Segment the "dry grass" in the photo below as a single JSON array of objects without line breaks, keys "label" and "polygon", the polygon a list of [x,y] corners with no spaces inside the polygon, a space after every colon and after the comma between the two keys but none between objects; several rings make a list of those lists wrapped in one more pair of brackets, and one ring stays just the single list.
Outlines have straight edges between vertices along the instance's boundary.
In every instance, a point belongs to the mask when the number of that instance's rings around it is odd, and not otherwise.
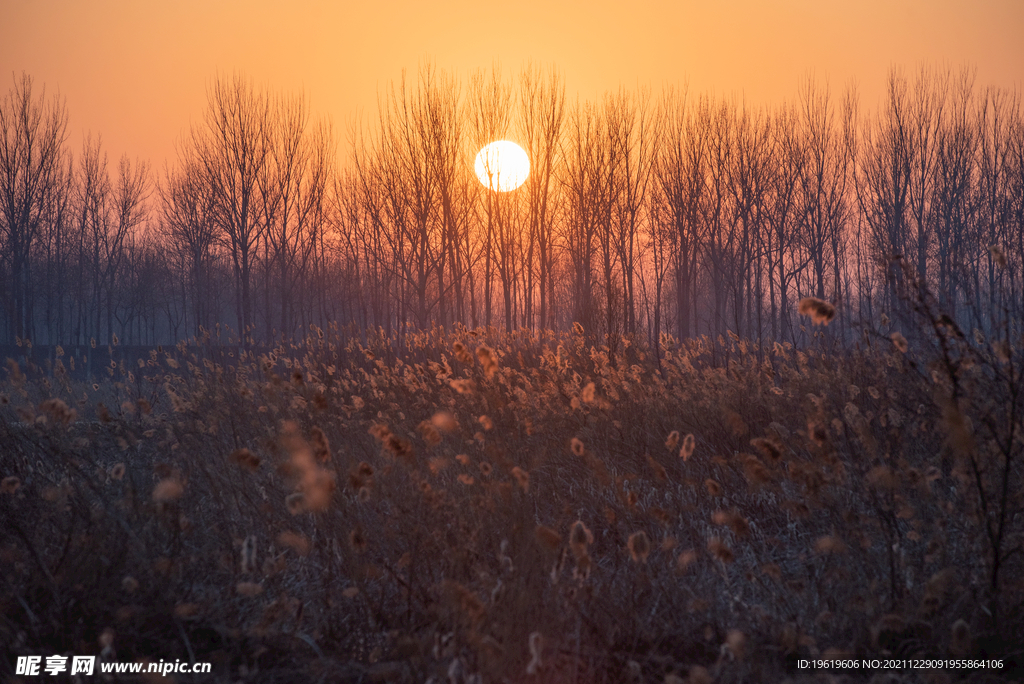
[{"label": "dry grass", "polygon": [[[1021,615],[1021,465],[1020,346],[947,339],[951,346],[925,353],[901,338],[840,355],[739,341],[665,342],[660,361],[634,346],[616,360],[576,335],[534,337],[432,332],[410,337],[401,353],[385,338],[364,345],[314,333],[303,343],[217,365],[194,346],[154,355],[139,367],[116,366],[95,389],[9,365],[0,406],[0,675],[17,654],[116,652],[117,660],[190,658],[214,661],[215,681],[722,681],[778,681],[792,674],[796,658],[819,654],[1021,655]],[[829,313],[818,306],[810,313],[827,323]]]}]

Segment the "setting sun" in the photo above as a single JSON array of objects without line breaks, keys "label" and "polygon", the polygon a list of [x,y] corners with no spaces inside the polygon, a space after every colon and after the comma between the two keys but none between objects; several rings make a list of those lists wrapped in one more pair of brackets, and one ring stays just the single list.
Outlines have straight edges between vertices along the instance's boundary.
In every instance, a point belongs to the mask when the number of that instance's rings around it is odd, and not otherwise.
[{"label": "setting sun", "polygon": [[475,165],[475,173],[482,184],[486,187],[501,192],[516,190],[525,181],[529,174],[530,166],[528,155],[521,147],[511,141],[501,140],[490,143],[482,148],[476,156]]}]

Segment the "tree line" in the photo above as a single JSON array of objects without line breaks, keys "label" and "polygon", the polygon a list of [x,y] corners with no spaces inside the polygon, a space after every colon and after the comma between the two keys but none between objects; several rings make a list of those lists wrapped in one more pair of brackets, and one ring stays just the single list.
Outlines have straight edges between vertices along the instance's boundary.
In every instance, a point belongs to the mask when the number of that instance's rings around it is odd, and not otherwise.
[{"label": "tree line", "polygon": [[[171,343],[223,324],[260,343],[295,338],[333,325],[359,330],[491,326],[509,331],[581,328],[590,339],[613,348],[627,340],[654,346],[665,336],[726,335],[797,343],[807,338],[795,306],[805,296],[828,301],[839,313],[828,334],[848,343],[863,325],[896,327],[907,314],[907,289],[927,287],[944,311],[964,329],[1020,323],[1024,309],[1024,129],[1018,92],[977,85],[974,70],[923,67],[911,75],[894,67],[876,110],[863,112],[852,87],[837,95],[827,83],[808,76],[791,102],[772,108],[681,90],[620,89],[595,102],[568,99],[561,75],[531,66],[509,77],[498,67],[476,72],[467,81],[428,64],[382,93],[375,121],[353,130],[343,155],[330,121],[313,115],[307,97],[272,92],[239,75],[214,79],[203,116],[177,144],[177,163],[156,174],[147,162],[122,157],[112,169],[99,139],[87,136],[79,152],[69,148],[67,104],[22,75],[0,104],[0,341],[56,344]],[[472,168],[476,150],[497,139],[512,139],[528,152],[532,171],[523,187],[498,194],[478,183]]]}]

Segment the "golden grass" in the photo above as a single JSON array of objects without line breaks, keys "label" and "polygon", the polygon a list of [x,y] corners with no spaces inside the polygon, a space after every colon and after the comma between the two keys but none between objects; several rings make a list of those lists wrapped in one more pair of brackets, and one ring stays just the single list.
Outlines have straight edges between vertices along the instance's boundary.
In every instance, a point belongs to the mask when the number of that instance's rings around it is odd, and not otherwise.
[{"label": "golden grass", "polygon": [[[241,350],[231,364],[212,357],[216,348],[184,345],[136,364],[116,364],[103,384],[78,385],[60,376],[45,383],[12,361],[0,393],[0,562],[0,640],[13,653],[97,651],[105,633],[119,657],[212,660],[217,681],[235,681],[257,671],[279,677],[357,680],[382,663],[402,661],[408,681],[445,680],[450,669],[486,681],[620,681],[637,674],[646,681],[774,681],[784,677],[794,658],[833,652],[978,655],[1001,635],[1021,634],[1021,446],[1019,431],[1020,344],[960,340],[961,347],[930,359],[900,336],[857,352],[832,353],[738,340],[665,341],[660,360],[634,344],[621,354],[584,346],[581,335],[423,332],[398,347],[391,340],[345,341],[319,330],[308,340],[259,353]],[[827,311],[811,302],[809,314],[827,324]]]}]

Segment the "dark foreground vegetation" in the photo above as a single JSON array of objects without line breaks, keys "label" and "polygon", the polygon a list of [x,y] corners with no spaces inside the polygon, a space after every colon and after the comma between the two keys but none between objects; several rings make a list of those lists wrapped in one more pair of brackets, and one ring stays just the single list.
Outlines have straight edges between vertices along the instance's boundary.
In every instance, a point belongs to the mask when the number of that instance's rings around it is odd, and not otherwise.
[{"label": "dark foreground vegetation", "polygon": [[[104,659],[212,661],[212,681],[291,682],[716,682],[810,680],[796,660],[812,656],[1003,658],[1004,671],[899,671],[886,681],[1007,681],[1022,678],[1022,355],[1020,339],[967,333],[920,305],[918,335],[866,336],[856,347],[838,353],[811,327],[811,347],[759,346],[733,336],[680,343],[666,336],[656,351],[619,341],[619,354],[588,344],[582,333],[510,336],[463,329],[406,334],[404,347],[382,336],[350,341],[315,327],[304,341],[222,365],[202,358],[211,336],[131,363],[113,363],[107,377],[91,385],[68,379],[59,363],[49,378],[10,360],[0,392],[0,675],[9,678],[16,655],[95,654]],[[803,310],[824,322],[830,308],[812,301]],[[849,671],[854,681],[881,674]]]}]

